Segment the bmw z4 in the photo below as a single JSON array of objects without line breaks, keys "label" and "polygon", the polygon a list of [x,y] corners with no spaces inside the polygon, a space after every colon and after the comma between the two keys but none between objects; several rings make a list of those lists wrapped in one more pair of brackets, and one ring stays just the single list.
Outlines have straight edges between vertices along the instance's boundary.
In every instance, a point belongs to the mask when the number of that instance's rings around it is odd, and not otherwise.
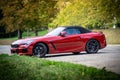
[{"label": "bmw z4", "polygon": [[16,41],[11,44],[11,53],[16,53],[22,55],[32,55],[40,57],[44,57],[46,54],[50,54],[63,53],[72,52],[73,54],[77,54],[81,52],[82,51],[86,51],[88,53],[97,53],[99,49],[105,48],[106,46],[106,40],[105,35],[101,32],[93,32],[89,30],[79,26],[64,26],[62,27],[58,27],[45,35],[40,37],[35,37],[31,38],[21,39]]}]

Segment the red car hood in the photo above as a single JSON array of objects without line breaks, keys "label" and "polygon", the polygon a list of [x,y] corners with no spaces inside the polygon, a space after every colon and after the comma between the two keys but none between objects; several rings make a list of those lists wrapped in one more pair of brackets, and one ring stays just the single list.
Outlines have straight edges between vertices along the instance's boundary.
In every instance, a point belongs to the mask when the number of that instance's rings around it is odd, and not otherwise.
[{"label": "red car hood", "polygon": [[18,40],[13,42],[12,44],[22,44],[28,42],[28,43],[38,40],[42,40],[40,41],[44,40],[52,38],[51,39],[55,36],[42,36],[40,37],[33,37],[29,38],[21,39]]}]

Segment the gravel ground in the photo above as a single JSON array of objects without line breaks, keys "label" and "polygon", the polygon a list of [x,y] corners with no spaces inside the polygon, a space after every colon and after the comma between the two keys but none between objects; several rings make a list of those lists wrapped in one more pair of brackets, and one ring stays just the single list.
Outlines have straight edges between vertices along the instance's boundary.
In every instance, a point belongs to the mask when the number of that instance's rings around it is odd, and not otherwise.
[{"label": "gravel ground", "polygon": [[[103,68],[104,68],[109,71],[115,72],[119,74],[120,74],[120,45],[108,45],[106,48],[99,50],[99,52],[95,54],[86,54],[85,52],[81,52],[81,53],[77,55],[70,53],[65,53],[48,55],[44,58],[46,59],[54,61],[60,61],[73,63],[82,64],[87,66],[91,66],[102,69]],[[0,45],[0,53],[10,54],[10,46],[8,45]]]}]

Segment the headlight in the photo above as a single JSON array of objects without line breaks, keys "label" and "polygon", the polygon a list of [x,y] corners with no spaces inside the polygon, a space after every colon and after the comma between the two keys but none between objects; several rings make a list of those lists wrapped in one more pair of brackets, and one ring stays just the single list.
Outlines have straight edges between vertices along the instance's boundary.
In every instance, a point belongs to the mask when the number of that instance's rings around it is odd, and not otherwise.
[{"label": "headlight", "polygon": [[32,43],[34,41],[32,40],[29,40],[25,41],[21,44],[24,45],[28,45]]}]

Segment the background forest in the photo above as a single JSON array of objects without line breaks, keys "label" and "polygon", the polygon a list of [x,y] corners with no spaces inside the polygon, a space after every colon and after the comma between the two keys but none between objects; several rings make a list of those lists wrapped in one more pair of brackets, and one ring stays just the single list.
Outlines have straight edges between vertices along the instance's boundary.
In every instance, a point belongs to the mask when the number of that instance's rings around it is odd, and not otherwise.
[{"label": "background forest", "polygon": [[36,36],[38,35],[38,31],[43,30],[45,30],[49,28],[54,28],[57,26],[62,26],[77,25],[85,27],[91,29],[106,29],[114,27],[120,27],[120,0],[0,0],[0,31],[1,39],[6,34],[10,35],[9,37],[11,37],[11,35],[14,35],[18,34],[18,38],[22,38],[22,33],[27,31],[29,32],[34,31],[34,32]]}]

